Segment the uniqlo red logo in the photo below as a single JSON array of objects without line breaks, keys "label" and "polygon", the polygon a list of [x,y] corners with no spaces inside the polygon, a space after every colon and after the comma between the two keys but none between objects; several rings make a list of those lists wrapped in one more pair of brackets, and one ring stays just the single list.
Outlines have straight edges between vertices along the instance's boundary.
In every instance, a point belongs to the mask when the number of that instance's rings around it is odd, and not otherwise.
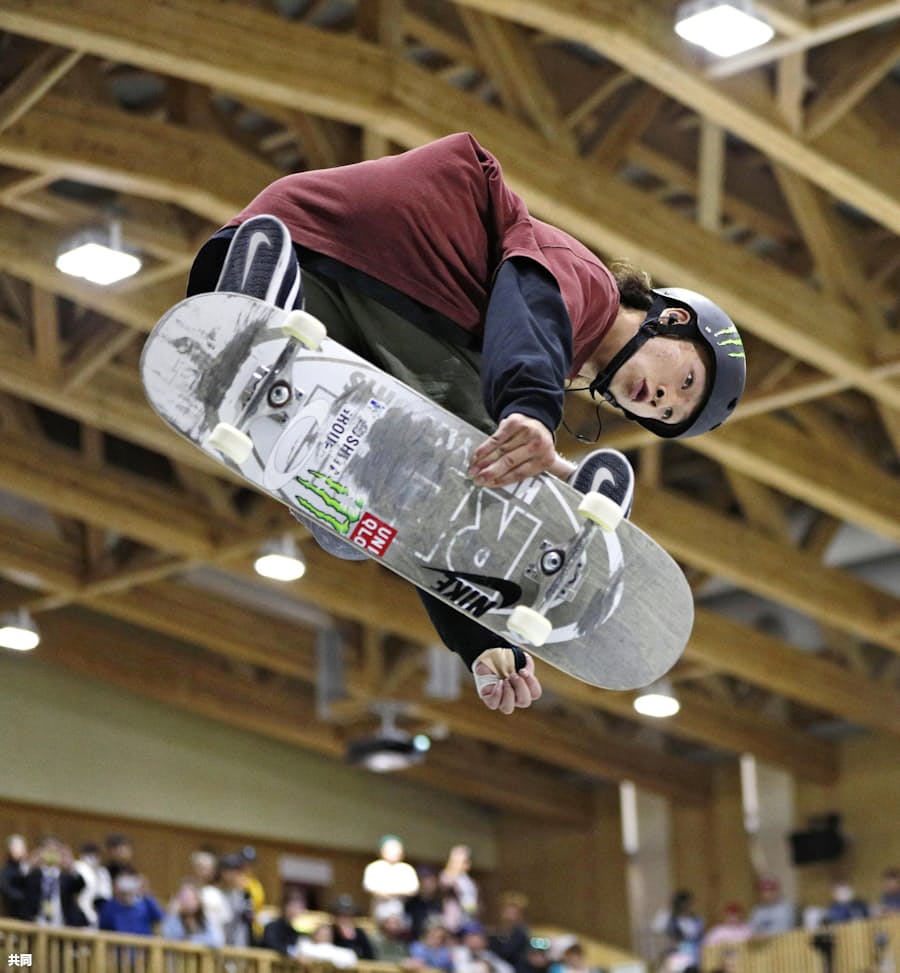
[{"label": "uniqlo red logo", "polygon": [[350,540],[369,553],[382,558],[396,536],[398,530],[366,511],[351,534]]}]

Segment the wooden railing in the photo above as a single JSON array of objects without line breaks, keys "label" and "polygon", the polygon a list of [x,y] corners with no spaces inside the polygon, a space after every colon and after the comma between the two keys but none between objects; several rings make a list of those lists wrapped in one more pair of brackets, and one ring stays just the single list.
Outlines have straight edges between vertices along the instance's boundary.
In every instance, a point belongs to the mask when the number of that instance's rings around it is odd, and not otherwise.
[{"label": "wooden railing", "polygon": [[[336,973],[335,968],[327,963],[298,961],[267,949],[211,948],[152,937],[115,934],[61,927],[49,927],[0,918],[0,969],[1,973],[29,967],[36,973],[300,973]],[[397,965],[361,961],[359,973],[398,973]]]},{"label": "wooden railing", "polygon": [[[799,930],[777,936],[732,946],[715,946],[704,950],[702,969],[705,973],[725,968],[730,973],[829,973],[882,973],[886,971],[900,973],[900,914],[884,918],[843,923],[813,933]],[[833,945],[831,966],[826,965],[825,948],[827,937],[831,937]],[[817,937],[822,948],[816,948],[813,939]],[[733,954],[726,965],[725,956],[729,952]]]}]

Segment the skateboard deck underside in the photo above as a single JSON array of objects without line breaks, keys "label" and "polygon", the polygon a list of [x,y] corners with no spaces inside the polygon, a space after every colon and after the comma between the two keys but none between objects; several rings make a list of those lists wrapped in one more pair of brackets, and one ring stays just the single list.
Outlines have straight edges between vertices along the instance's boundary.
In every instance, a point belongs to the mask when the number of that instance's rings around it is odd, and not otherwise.
[{"label": "skateboard deck underside", "polygon": [[[218,422],[236,423],[259,366],[271,366],[288,342],[280,330],[287,313],[243,295],[220,293],[193,297],[167,312],[148,339],[142,358],[142,376],[150,404],[173,429],[265,491],[359,547],[397,573],[516,644],[505,623],[516,604],[532,605],[547,577],[538,567],[545,552],[565,551],[585,521],[575,512],[582,495],[550,475],[532,478],[511,488],[477,488],[466,475],[468,460],[483,434],[328,338],[317,351],[298,350],[284,375],[298,395],[287,409],[263,409],[241,427],[253,439],[253,452],[239,468],[204,442]],[[647,685],[669,669],[684,648],[693,620],[691,593],[678,566],[649,538],[626,520],[615,532],[591,530],[578,583],[570,586],[566,598],[546,613],[555,626],[546,644],[528,650],[586,682],[615,690]]]}]

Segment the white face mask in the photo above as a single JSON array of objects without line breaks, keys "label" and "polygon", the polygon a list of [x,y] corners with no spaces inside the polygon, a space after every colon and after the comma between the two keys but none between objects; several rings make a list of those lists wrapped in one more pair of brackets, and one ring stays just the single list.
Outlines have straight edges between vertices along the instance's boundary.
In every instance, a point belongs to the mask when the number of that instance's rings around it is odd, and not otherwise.
[{"label": "white face mask", "polygon": [[834,893],[834,897],[836,901],[843,904],[852,901],[853,897],[853,891],[851,887],[842,885],[837,887]]}]

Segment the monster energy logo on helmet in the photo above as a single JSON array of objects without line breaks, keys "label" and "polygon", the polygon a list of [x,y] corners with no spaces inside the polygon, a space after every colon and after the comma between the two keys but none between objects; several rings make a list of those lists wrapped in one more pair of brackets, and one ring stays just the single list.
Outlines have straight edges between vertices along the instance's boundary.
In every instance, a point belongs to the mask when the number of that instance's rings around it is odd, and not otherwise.
[{"label": "monster energy logo on helmet", "polygon": [[[716,304],[699,293],[682,288],[662,288],[651,291],[653,302],[635,336],[620,350],[607,367],[590,385],[591,393],[599,392],[628,417],[663,438],[687,438],[715,429],[725,421],[734,409],[744,389],[746,378],[746,365],[744,349],[738,330],[727,314]],[[649,339],[658,336],[670,336],[697,341],[709,349],[709,371],[704,399],[692,415],[681,423],[673,424],[634,415],[618,403],[608,390],[611,379],[620,366]],[[688,324],[673,324],[665,320],[665,308],[678,306],[690,313]]]}]

